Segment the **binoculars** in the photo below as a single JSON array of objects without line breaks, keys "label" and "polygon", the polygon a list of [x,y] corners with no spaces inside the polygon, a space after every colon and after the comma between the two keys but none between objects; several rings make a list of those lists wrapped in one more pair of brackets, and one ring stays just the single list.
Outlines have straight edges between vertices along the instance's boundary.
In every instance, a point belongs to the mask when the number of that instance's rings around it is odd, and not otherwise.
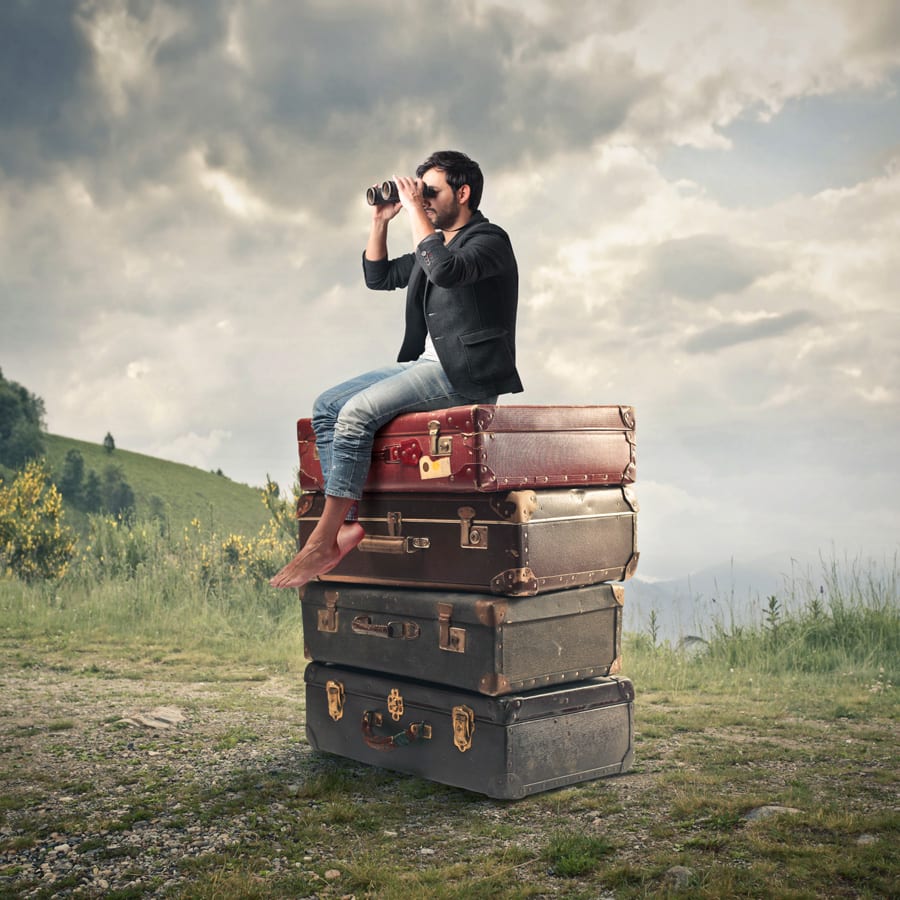
[{"label": "binoculars", "polygon": [[[374,186],[367,189],[366,196],[369,205],[374,205],[399,202],[399,196],[396,183],[391,180],[383,182],[380,187]],[[422,185],[422,193],[424,197],[431,197],[436,196],[437,192],[435,189],[427,185]]]}]

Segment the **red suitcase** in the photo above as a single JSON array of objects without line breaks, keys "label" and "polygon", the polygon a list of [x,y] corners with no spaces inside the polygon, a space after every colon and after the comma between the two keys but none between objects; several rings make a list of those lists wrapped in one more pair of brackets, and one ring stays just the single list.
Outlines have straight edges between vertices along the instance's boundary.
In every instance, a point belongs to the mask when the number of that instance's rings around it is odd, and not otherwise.
[{"label": "red suitcase", "polygon": [[[532,488],[630,484],[635,480],[635,418],[632,406],[522,406],[474,405],[400,415],[377,432],[366,491],[490,492],[527,487]],[[300,461],[299,480],[303,490],[322,491],[322,475],[310,419],[300,419],[297,426]]]}]

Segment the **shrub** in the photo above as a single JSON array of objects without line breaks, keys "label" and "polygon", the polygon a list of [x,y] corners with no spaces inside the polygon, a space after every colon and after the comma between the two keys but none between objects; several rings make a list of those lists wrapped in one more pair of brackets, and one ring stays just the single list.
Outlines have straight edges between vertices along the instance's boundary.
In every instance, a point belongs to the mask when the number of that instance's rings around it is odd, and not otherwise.
[{"label": "shrub", "polygon": [[63,524],[62,497],[54,484],[50,482],[42,462],[30,462],[7,488],[0,479],[0,566],[26,581],[63,577],[75,550],[75,540],[72,530]]}]

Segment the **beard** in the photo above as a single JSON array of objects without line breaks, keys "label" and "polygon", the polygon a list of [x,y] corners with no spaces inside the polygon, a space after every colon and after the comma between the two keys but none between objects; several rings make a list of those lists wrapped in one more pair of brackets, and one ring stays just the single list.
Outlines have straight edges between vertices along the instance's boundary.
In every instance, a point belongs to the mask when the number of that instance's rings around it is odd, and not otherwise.
[{"label": "beard", "polygon": [[432,210],[431,220],[435,229],[442,230],[450,228],[455,225],[460,213],[460,206],[457,200],[454,198],[450,206],[443,211]]}]

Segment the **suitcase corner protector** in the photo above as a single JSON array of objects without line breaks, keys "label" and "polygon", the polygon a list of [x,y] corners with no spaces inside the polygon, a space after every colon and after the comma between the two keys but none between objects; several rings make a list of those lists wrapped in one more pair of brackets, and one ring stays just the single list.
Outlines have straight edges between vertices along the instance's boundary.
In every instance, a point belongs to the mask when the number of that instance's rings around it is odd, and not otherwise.
[{"label": "suitcase corner protector", "polygon": [[512,773],[507,773],[506,775],[500,776],[490,781],[485,790],[486,794],[493,799],[510,800],[519,800],[524,798],[528,793],[521,777]]},{"label": "suitcase corner protector", "polygon": [[479,682],[479,692],[489,696],[495,696],[508,693],[511,687],[508,677],[497,673],[483,675]]}]

